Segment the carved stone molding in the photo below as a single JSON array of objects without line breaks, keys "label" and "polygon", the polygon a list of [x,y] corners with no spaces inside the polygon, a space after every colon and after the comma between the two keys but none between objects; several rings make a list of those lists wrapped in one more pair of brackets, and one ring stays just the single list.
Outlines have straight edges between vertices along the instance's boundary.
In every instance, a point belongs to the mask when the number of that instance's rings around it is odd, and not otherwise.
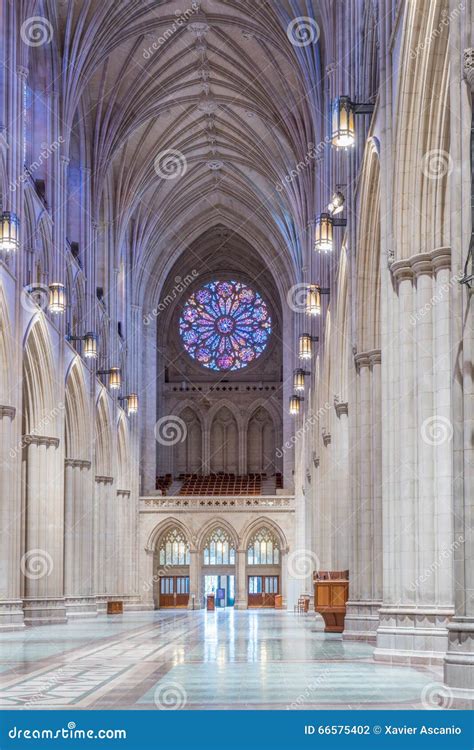
[{"label": "carved stone molding", "polygon": [[16,412],[16,411],[15,407],[11,406],[4,405],[0,405],[0,419],[4,417],[8,417],[12,420],[14,419]]},{"label": "carved stone molding", "polygon": [[131,491],[130,490],[122,489],[117,489],[117,493],[116,491],[117,496],[128,497],[131,495]]},{"label": "carved stone molding", "polygon": [[74,468],[87,469],[91,469],[91,462],[87,460],[69,458],[65,458],[65,466]]},{"label": "carved stone molding", "polygon": [[335,396],[334,399],[334,406],[336,413],[339,419],[342,415],[348,415],[348,402],[346,402],[342,401],[339,397]]},{"label": "carved stone molding", "polygon": [[423,274],[433,276],[440,270],[445,269],[450,269],[451,265],[451,247],[440,247],[429,253],[420,253],[409,258],[394,261],[391,266],[391,271],[394,279],[398,284],[403,280],[408,279],[412,280]]},{"label": "carved stone molding", "polygon": [[364,367],[368,367],[372,368],[376,364],[381,364],[381,349],[375,349],[366,352],[362,352],[355,355],[354,360],[357,371]]},{"label": "carved stone molding", "polygon": [[474,48],[468,48],[464,50],[464,76],[470,87],[474,93]]},{"label": "carved stone molding", "polygon": [[23,435],[22,442],[25,446],[34,444],[35,445],[43,445],[47,447],[53,447],[57,448],[60,442],[58,438],[54,437],[43,436],[33,435]]},{"label": "carved stone molding", "polygon": [[114,477],[100,475],[96,475],[95,477],[95,481],[96,483],[105,484],[113,484],[114,479],[112,478]]}]

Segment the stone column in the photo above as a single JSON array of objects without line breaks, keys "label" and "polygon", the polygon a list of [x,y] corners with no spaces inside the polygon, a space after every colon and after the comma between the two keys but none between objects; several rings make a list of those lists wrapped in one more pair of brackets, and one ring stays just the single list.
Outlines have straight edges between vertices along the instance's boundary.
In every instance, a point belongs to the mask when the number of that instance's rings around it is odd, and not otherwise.
[{"label": "stone column", "polygon": [[246,550],[238,549],[236,553],[237,557],[236,572],[236,597],[234,605],[235,610],[248,609],[247,589],[246,566]]},{"label": "stone column", "polygon": [[281,558],[280,588],[280,593],[282,596],[282,607],[287,610],[288,603],[287,599],[288,581],[288,552],[289,552],[288,548],[280,550]]},{"label": "stone column", "polygon": [[113,477],[103,476],[95,476],[95,532],[94,536],[95,590],[98,612],[105,612],[107,604],[107,595],[112,593],[110,587],[113,573],[110,569],[114,564],[111,554],[111,542],[114,532],[114,525],[110,500],[110,492],[113,481]]},{"label": "stone column", "polygon": [[93,495],[91,491],[89,478],[91,465],[90,461],[67,458],[65,462],[65,519],[64,542],[64,589],[66,609],[68,617],[93,617],[97,615],[96,602],[93,589],[94,579],[94,553],[93,544],[94,536]]},{"label": "stone column", "polygon": [[337,401],[334,406],[338,418],[336,443],[338,450],[337,462],[334,468],[334,478],[333,483],[335,487],[334,496],[335,500],[334,505],[333,531],[331,536],[332,546],[332,562],[335,570],[347,570],[350,566],[350,556],[352,543],[351,534],[352,527],[349,473],[349,439],[348,402]]},{"label": "stone column", "polygon": [[203,605],[202,575],[201,570],[201,560],[202,552],[198,550],[191,550],[190,553],[189,580],[189,598],[188,609],[201,609]]},{"label": "stone column", "polygon": [[21,447],[16,448],[12,443],[14,439],[14,432],[12,424],[16,411],[14,407],[1,405],[0,410],[0,524],[2,531],[2,544],[0,548],[0,630],[9,630],[24,627],[23,616],[23,607],[20,595],[20,551],[21,529],[21,508],[16,490],[17,484],[15,476],[21,469]]},{"label": "stone column", "polygon": [[381,456],[380,349],[356,354],[356,416],[353,437],[355,446],[354,471],[352,490],[352,519],[353,529],[351,562],[349,566],[349,597],[343,637],[347,639],[375,640],[379,619],[378,612],[382,597],[382,539],[381,516]]},{"label": "stone column", "polygon": [[26,485],[25,489],[26,511],[26,543],[20,566],[24,582],[24,615],[26,624],[61,623],[66,621],[66,611],[63,593],[64,589],[63,577],[64,565],[63,548],[64,516],[63,493],[61,483],[62,472],[59,463],[59,439],[54,437],[28,435],[23,438],[26,445]]},{"label": "stone column", "polygon": [[444,248],[393,263],[392,272],[398,285],[398,327],[400,334],[399,357],[394,375],[398,377],[399,399],[397,414],[389,412],[387,428],[394,438],[394,448],[387,461],[389,483],[384,488],[384,589],[374,658],[388,661],[442,663],[448,642],[447,625],[454,611],[452,586],[453,566],[451,443],[453,435],[450,417],[450,378],[449,374],[450,340],[445,308],[449,308],[450,285],[449,275],[450,251]]}]

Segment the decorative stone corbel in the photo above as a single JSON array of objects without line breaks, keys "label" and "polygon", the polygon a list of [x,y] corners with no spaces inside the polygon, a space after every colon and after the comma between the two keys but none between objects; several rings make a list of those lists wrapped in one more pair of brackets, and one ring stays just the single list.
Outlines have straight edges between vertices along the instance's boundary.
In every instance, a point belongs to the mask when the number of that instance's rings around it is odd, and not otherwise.
[{"label": "decorative stone corbel", "polygon": [[468,48],[464,50],[464,76],[470,87],[474,93],[474,48]]},{"label": "decorative stone corbel", "polygon": [[322,436],[323,442],[326,447],[331,443],[331,434],[327,429],[323,427],[322,430]]},{"label": "decorative stone corbel", "polygon": [[336,414],[339,419],[342,415],[348,415],[348,402],[343,401],[340,396],[334,395],[334,406]]}]

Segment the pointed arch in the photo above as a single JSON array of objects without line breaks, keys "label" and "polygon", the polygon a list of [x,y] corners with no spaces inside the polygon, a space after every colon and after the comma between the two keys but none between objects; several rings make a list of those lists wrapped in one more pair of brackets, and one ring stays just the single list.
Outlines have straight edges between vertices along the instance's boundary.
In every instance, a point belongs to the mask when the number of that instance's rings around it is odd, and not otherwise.
[{"label": "pointed arch", "polygon": [[80,358],[76,357],[71,364],[66,378],[65,399],[65,457],[85,460],[89,457],[90,441],[90,409],[83,368]]},{"label": "pointed arch", "polygon": [[228,404],[223,404],[219,401],[218,408],[215,412],[211,423],[210,432],[210,469],[212,473],[217,473],[221,472],[233,474],[238,473],[240,464],[239,447],[239,424],[242,419],[236,419],[235,413],[237,408],[233,405],[230,409]]},{"label": "pointed arch", "polygon": [[95,465],[95,469],[96,475],[103,476],[112,476],[112,435],[111,420],[109,404],[105,389],[102,389],[97,402],[95,424],[95,456],[96,460]]},{"label": "pointed arch", "polygon": [[175,517],[170,517],[156,524],[149,535],[146,543],[145,550],[153,553],[157,548],[160,539],[169,529],[176,528],[181,530],[190,544],[190,548],[191,550],[195,549],[194,543],[196,540],[195,536],[186,524],[182,520]]},{"label": "pointed arch", "polygon": [[196,547],[202,552],[207,541],[214,531],[221,529],[227,532],[234,546],[236,551],[239,547],[239,537],[235,529],[228,521],[221,517],[216,517],[207,522],[200,530],[197,536],[197,542]]},{"label": "pointed arch", "polygon": [[55,395],[59,389],[55,387],[57,380],[56,370],[53,359],[51,340],[44,321],[40,316],[36,316],[31,325],[25,339],[23,370],[23,434],[31,434],[53,436],[58,436],[59,432],[58,417],[64,405],[56,399]]},{"label": "pointed arch", "polygon": [[173,467],[175,476],[182,474],[198,474],[202,472],[203,464],[203,433],[202,420],[198,410],[192,403],[182,404],[178,414],[180,419],[184,422],[186,439],[182,441],[178,441],[174,446],[173,455]]},{"label": "pointed arch", "polygon": [[265,527],[269,528],[278,540],[281,552],[285,552],[288,551],[288,542],[286,536],[280,526],[271,519],[264,516],[259,516],[258,518],[250,521],[244,528],[241,534],[242,548],[246,551],[254,533],[255,534],[261,528]]},{"label": "pointed arch", "polygon": [[11,373],[10,369],[13,365],[12,334],[10,318],[4,290],[2,285],[0,285],[0,403],[3,405],[9,405],[11,398]]},{"label": "pointed arch", "polygon": [[248,420],[246,436],[247,442],[247,471],[250,473],[267,473],[271,474],[275,473],[276,443],[277,435],[274,420],[265,405],[259,403],[254,409]]},{"label": "pointed arch", "polygon": [[130,459],[129,436],[129,432],[128,423],[124,413],[122,412],[118,420],[117,439],[117,489],[124,490],[130,489]]}]

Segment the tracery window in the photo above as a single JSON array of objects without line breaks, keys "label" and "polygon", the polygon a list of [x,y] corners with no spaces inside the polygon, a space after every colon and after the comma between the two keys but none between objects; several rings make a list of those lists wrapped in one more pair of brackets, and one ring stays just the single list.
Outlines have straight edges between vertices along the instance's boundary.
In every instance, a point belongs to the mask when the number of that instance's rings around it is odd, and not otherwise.
[{"label": "tracery window", "polygon": [[208,537],[204,550],[204,565],[235,565],[235,549],[230,536],[227,531],[221,528],[216,528]]},{"label": "tracery window", "polygon": [[189,545],[183,532],[177,528],[172,528],[165,534],[161,540],[159,551],[160,565],[175,566],[184,566],[190,564],[190,556]]},{"label": "tracery window", "polygon": [[212,370],[223,371],[242,369],[258,358],[266,348],[272,329],[272,323],[266,303],[257,291],[241,282],[216,280],[205,284],[188,298],[181,315],[179,323],[180,334],[185,348],[189,355],[201,365]]},{"label": "tracery window", "polygon": [[273,532],[266,527],[262,527],[251,537],[247,550],[247,561],[248,565],[276,565],[280,563],[280,552],[278,540]]}]

